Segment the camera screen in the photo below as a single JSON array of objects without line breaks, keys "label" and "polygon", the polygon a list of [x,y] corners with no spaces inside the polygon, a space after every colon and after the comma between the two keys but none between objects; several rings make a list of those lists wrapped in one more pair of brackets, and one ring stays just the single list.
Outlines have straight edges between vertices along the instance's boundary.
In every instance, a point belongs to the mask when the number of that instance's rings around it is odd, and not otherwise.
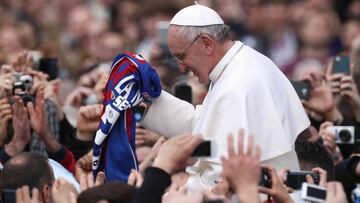
[{"label": "camera screen", "polygon": [[197,146],[193,153],[190,155],[193,157],[200,157],[204,156],[208,157],[211,156],[211,141],[208,140],[201,143],[201,144]]},{"label": "camera screen", "polygon": [[316,198],[325,200],[326,198],[326,191],[321,189],[311,187],[307,187],[307,196],[314,197]]}]

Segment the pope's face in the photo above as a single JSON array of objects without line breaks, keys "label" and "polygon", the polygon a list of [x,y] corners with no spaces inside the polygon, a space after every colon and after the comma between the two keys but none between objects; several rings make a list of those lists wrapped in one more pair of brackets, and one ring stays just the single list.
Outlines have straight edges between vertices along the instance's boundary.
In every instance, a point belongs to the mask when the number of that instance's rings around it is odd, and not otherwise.
[{"label": "pope's face", "polygon": [[174,57],[178,62],[179,70],[183,72],[190,71],[197,77],[202,84],[206,84],[209,79],[209,70],[208,66],[207,61],[204,54],[202,54],[201,43],[201,36],[197,36],[196,38],[191,40],[191,41],[180,35],[179,28],[178,26],[170,26],[168,34],[168,45],[171,52]]}]

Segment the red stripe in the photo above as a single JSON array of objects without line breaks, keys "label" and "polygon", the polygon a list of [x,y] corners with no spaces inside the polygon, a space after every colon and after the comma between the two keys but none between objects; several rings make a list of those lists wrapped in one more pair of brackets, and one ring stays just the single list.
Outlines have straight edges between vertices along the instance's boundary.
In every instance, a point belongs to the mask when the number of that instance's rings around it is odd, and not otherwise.
[{"label": "red stripe", "polygon": [[134,65],[128,60],[125,61],[127,61],[131,64],[129,64],[129,67],[128,67],[123,71],[121,73],[117,73],[117,74],[114,79],[113,82],[114,85],[118,83],[120,80],[121,78],[122,80],[123,76],[131,73],[135,73],[137,71],[137,67]]},{"label": "red stripe", "polygon": [[[108,85],[112,77],[112,75],[116,70],[117,72],[118,68],[124,63],[128,61],[126,60],[122,60],[120,61],[112,68],[110,73],[109,76],[106,86],[107,88],[108,86]],[[106,89],[105,90],[106,92]]]}]

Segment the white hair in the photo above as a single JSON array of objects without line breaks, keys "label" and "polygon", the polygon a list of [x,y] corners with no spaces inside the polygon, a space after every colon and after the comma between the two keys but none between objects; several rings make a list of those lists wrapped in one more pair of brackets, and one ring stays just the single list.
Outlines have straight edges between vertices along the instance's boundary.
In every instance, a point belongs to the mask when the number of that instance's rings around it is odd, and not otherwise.
[{"label": "white hair", "polygon": [[191,41],[195,39],[198,36],[202,34],[206,34],[210,36],[216,40],[217,41],[221,43],[229,39],[229,28],[228,26],[224,24],[219,24],[221,25],[198,26],[180,26],[179,33],[180,35],[184,36],[187,40]]}]

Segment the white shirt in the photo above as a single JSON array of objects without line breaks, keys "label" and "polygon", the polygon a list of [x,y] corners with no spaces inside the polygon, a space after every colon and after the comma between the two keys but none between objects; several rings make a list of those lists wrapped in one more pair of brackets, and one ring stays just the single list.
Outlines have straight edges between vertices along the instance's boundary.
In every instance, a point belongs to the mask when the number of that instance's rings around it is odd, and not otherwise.
[{"label": "white shirt", "polygon": [[[249,47],[237,41],[213,69],[209,76],[211,83],[210,89],[205,98],[202,105],[198,105],[195,110],[191,105],[164,92],[151,105],[143,121],[144,126],[153,130],[167,137],[178,135],[187,132],[199,133],[203,135],[204,139],[215,140],[217,147],[215,156],[210,158],[200,160],[187,170],[192,176],[197,176],[201,184],[204,188],[211,187],[217,179],[222,170],[220,156],[227,156],[227,134],[237,135],[240,128],[245,128],[245,135],[251,134],[255,136],[255,143],[260,145],[261,151],[261,161],[268,160],[291,151],[297,136],[310,125],[308,118],[296,93],[289,81],[274,64],[271,60]],[[195,182],[196,186],[199,181],[188,179]],[[245,146],[248,141],[245,137]],[[237,143],[236,136],[234,142]]]},{"label": "white shirt", "polygon": [[53,170],[54,174],[54,178],[57,179],[61,177],[62,178],[63,178],[72,184],[74,184],[73,185],[77,191],[78,192],[80,192],[80,187],[79,183],[78,183],[73,175],[65,168],[62,165],[55,161],[51,159],[47,159],[49,160],[48,164],[49,163]]}]

